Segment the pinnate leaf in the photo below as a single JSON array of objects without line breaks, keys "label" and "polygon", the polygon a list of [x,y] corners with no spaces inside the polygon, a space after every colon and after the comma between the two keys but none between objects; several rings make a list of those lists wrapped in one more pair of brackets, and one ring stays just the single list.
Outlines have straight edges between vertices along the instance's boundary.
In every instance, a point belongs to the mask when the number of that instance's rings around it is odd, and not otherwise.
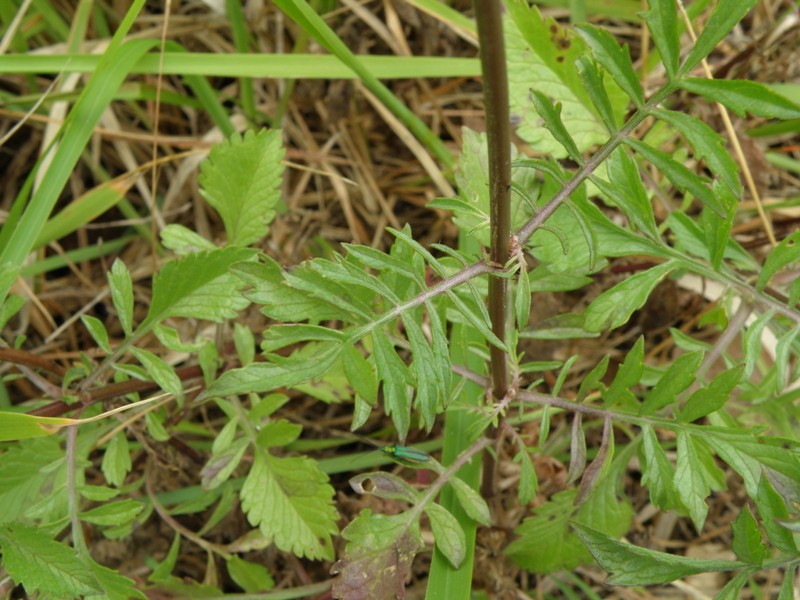
[{"label": "pinnate leaf", "polygon": [[709,451],[702,442],[684,431],[679,431],[677,445],[677,464],[674,483],[682,502],[687,508],[697,530],[701,531],[708,512],[708,507],[705,501],[713,489],[721,489],[724,485],[724,476],[715,464]]},{"label": "pinnate leaf", "polygon": [[607,581],[611,585],[652,585],[666,583],[694,574],[715,571],[730,571],[738,569],[746,565],[737,561],[707,560],[686,557],[655,551],[625,543],[584,525],[572,523],[578,535],[602,568],[611,574]]},{"label": "pinnate leaf", "polygon": [[392,515],[373,515],[369,509],[365,509],[342,531],[342,536],[348,541],[343,558],[334,565],[331,572],[340,575],[333,584],[333,597],[349,600],[393,600],[404,597],[405,585],[414,556],[424,547],[417,522],[408,523],[408,516],[404,514]]},{"label": "pinnate leaf", "polygon": [[800,118],[800,106],[771,90],[762,84],[750,81],[690,78],[679,81],[680,87],[690,92],[703,96],[712,101],[719,102],[742,117],[748,113],[762,117],[784,119],[793,119]]},{"label": "pinnate leaf", "polygon": [[305,457],[277,457],[258,450],[241,491],[242,507],[252,525],[257,526],[265,537],[273,541],[280,550],[313,560],[334,558],[331,535],[337,532],[336,521],[338,517],[333,504],[334,489],[328,484],[328,477],[320,471],[316,463]]},{"label": "pinnate leaf", "polygon": [[222,217],[230,245],[247,246],[264,237],[267,233],[269,224],[274,218],[276,205],[280,197],[279,188],[283,169],[282,160],[284,153],[279,130],[263,130],[257,133],[249,130],[243,137],[236,133],[223,143],[214,147],[206,160],[202,163],[200,176],[201,194]]}]

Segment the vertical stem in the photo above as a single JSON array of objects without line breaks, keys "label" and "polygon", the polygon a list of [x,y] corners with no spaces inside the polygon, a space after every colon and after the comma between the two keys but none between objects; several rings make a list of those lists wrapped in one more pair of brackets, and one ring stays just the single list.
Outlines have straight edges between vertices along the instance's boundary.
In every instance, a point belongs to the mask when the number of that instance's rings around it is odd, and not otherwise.
[{"label": "vertical stem", "polygon": [[[510,193],[511,171],[510,147],[511,143],[507,74],[502,23],[502,0],[473,0],[479,38],[487,132],[490,188],[491,248],[491,260],[496,264],[504,265],[509,259],[510,225]],[[489,311],[493,332],[500,340],[505,341],[509,314],[508,279],[490,275],[489,284]],[[492,385],[495,398],[503,398],[508,388],[508,368],[507,353],[490,345]]]}]

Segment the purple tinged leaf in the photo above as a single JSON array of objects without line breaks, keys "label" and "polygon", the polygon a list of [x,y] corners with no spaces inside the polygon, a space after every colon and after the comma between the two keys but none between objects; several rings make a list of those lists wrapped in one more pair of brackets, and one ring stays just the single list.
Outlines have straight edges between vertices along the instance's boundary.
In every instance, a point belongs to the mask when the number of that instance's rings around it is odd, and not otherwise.
[{"label": "purple tinged leaf", "polygon": [[568,471],[568,483],[573,483],[580,477],[583,472],[586,465],[586,447],[585,434],[582,425],[582,413],[578,412],[573,416],[570,450],[570,461]]},{"label": "purple tinged leaf", "polygon": [[578,490],[578,494],[575,500],[575,505],[580,506],[588,497],[591,492],[602,479],[606,473],[613,457],[614,451],[614,442],[613,427],[610,418],[605,418],[604,423],[601,445],[595,458],[589,466],[585,470]]}]

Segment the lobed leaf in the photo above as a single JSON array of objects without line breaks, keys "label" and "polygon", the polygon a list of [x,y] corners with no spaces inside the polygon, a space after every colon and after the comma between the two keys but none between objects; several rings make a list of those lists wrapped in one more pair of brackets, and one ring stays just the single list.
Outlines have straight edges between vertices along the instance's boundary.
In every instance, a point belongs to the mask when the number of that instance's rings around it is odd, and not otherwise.
[{"label": "lobed leaf", "polygon": [[714,463],[711,454],[703,443],[685,431],[679,431],[677,441],[677,454],[674,484],[681,501],[686,507],[698,532],[702,530],[708,511],[708,507],[705,501],[713,489],[721,489],[724,485],[724,475]]},{"label": "lobed leaf", "polygon": [[212,149],[207,159],[202,163],[199,181],[201,188],[200,193],[220,215],[225,226],[229,246],[247,246],[265,237],[268,231],[268,226],[275,217],[275,207],[280,198],[280,187],[283,168],[282,160],[284,154],[280,130],[262,130],[256,133],[250,129],[243,137],[236,133]]},{"label": "lobed leaf", "polygon": [[563,105],[559,102],[553,104],[547,96],[536,90],[531,90],[531,98],[536,109],[543,121],[543,125],[548,129],[554,138],[567,152],[569,156],[579,164],[583,164],[583,158],[575,143],[563,122],[561,116]]},{"label": "lobed leaf", "polygon": [[616,114],[603,82],[603,77],[597,68],[596,64],[589,56],[581,56],[576,62],[576,66],[582,83],[591,100],[593,106],[605,126],[610,133],[615,133],[618,129],[618,123]]},{"label": "lobed leaf", "polygon": [[641,456],[642,460],[642,485],[647,488],[652,503],[663,510],[676,510],[681,513],[685,513],[686,509],[678,495],[674,484],[675,470],[669,461],[652,427],[648,424],[642,428]]},{"label": "lobed leaf", "polygon": [[242,507],[252,525],[257,526],[265,537],[273,541],[280,550],[314,560],[334,558],[331,535],[337,532],[336,522],[338,518],[333,502],[334,491],[328,482],[328,477],[319,470],[317,463],[306,457],[277,457],[257,450],[253,464],[240,492]]},{"label": "lobed leaf", "polygon": [[596,60],[609,72],[616,82],[628,95],[637,107],[641,108],[644,104],[644,94],[641,84],[634,71],[627,45],[621,47],[608,31],[586,24],[576,26],[577,31],[591,49]]},{"label": "lobed leaf", "polygon": [[382,385],[385,413],[391,417],[397,431],[400,440],[404,440],[410,427],[410,419],[411,405],[407,388],[409,377],[408,369],[405,364],[398,356],[391,343],[382,331],[373,331],[372,335],[373,351],[378,377]]}]

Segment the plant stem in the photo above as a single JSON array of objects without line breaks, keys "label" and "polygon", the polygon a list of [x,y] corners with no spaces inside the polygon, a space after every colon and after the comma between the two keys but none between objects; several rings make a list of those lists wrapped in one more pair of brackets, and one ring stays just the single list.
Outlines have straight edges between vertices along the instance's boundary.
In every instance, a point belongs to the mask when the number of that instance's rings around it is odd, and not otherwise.
[{"label": "plant stem", "polygon": [[[497,0],[473,0],[479,38],[488,147],[490,198],[491,261],[497,264],[504,265],[509,257],[510,227],[510,191],[511,187],[510,128],[508,85],[502,24],[502,4]],[[493,333],[505,343],[509,311],[507,279],[496,276],[489,276],[489,311]],[[508,366],[507,353],[491,345],[490,350],[493,393],[496,399],[504,398],[508,387]]]}]

